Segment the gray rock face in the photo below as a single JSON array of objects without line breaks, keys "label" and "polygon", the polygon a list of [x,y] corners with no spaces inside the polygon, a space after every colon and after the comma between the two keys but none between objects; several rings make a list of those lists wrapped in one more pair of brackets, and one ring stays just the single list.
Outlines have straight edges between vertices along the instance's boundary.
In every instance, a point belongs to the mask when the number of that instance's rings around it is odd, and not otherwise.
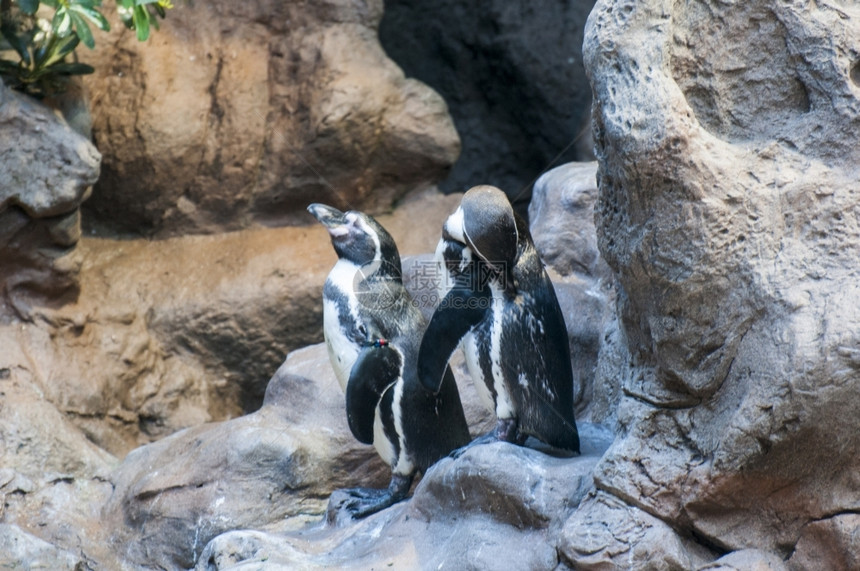
[{"label": "gray rock face", "polygon": [[542,175],[535,183],[529,209],[530,231],[543,262],[564,277],[576,274],[585,277],[607,280],[611,279],[611,271],[602,258],[598,249],[594,218],[594,206],[598,196],[597,179],[598,164],[594,162],[581,163],[568,163],[553,169]]},{"label": "gray rock face", "polygon": [[[860,10],[844,3],[826,2],[816,9],[805,3],[758,1],[737,5],[698,1],[683,3],[655,0],[643,2],[597,2],[586,29],[585,60],[595,94],[594,129],[599,162],[597,221],[599,249],[619,279],[619,370],[625,396],[618,412],[619,435],[594,474],[597,487],[723,550],[757,548],[787,556],[804,536],[813,539],[812,522],[858,509],[860,457],[845,452],[860,447],[860,393],[858,288],[858,187],[860,96],[856,72]],[[832,531],[835,545],[847,540],[842,532]],[[588,526],[585,516],[573,516],[577,525]]]},{"label": "gray rock face", "polygon": [[338,526],[316,526],[296,532],[280,533],[237,531],[218,536],[207,546],[197,564],[197,570],[243,569],[262,564],[288,568],[321,569],[346,566],[354,568],[386,568],[552,569],[559,564],[555,543],[564,521],[591,487],[591,471],[612,435],[597,427],[584,423],[581,428],[588,444],[582,456],[574,458],[554,458],[536,450],[500,443],[473,447],[456,459],[445,458],[428,471],[416,488],[412,499],[355,523]]},{"label": "gray rock face", "polygon": [[11,206],[18,206],[31,218],[44,218],[67,214],[77,209],[83,201],[88,190],[99,177],[100,154],[93,145],[70,127],[52,111],[31,98],[8,89],[0,82],[0,181],[0,212]]},{"label": "gray rock face", "polygon": [[606,375],[596,382],[599,358],[607,329],[613,318],[614,294],[612,273],[598,252],[594,216],[594,207],[597,197],[597,163],[569,163],[555,168],[541,176],[535,184],[529,209],[530,231],[541,258],[548,267],[568,330],[575,391],[576,419],[604,422],[610,417],[617,401],[618,383],[614,375]]},{"label": "gray rock face", "polygon": [[25,318],[32,304],[65,302],[76,295],[80,259],[70,250],[80,239],[80,207],[99,175],[100,155],[93,145],[50,109],[28,97],[8,89],[0,81],[0,268],[0,323],[11,314]]},{"label": "gray rock face", "polygon": [[442,179],[459,154],[459,140],[442,98],[417,80],[409,79],[382,51],[374,31],[382,15],[382,1],[328,0],[323,2],[281,3],[257,0],[238,4],[231,1],[208,2],[193,6],[178,4],[144,49],[119,26],[85,58],[98,70],[85,80],[92,100],[94,141],[105,153],[102,177],[87,208],[89,225],[163,236],[307,222],[304,209],[310,202],[325,202],[342,209],[355,208],[379,214],[408,191]]},{"label": "gray rock face", "polygon": [[[223,533],[240,528],[265,529],[278,525],[296,528],[321,515],[334,489],[361,486],[384,488],[388,483],[391,471],[372,448],[357,442],[349,431],[344,410],[344,395],[333,373],[324,343],[291,353],[268,385],[266,398],[260,411],[225,422],[194,427],[132,451],[111,478],[115,490],[102,513],[113,533],[109,540],[113,550],[134,565],[182,569],[193,566],[210,540]],[[465,379],[461,379],[461,393],[471,426],[479,430],[492,422]],[[588,486],[584,475],[576,486]],[[522,483],[508,494],[517,494]]]},{"label": "gray rock face", "polygon": [[[387,466],[377,458],[373,448],[361,445],[350,435],[343,409],[343,395],[334,375],[319,365],[328,365],[323,344],[291,355],[270,382],[265,405],[257,412],[227,422],[197,426],[131,452],[112,479],[116,488],[104,511],[105,519],[116,523],[110,544],[134,565],[172,569],[192,567],[208,542],[217,535],[235,529],[264,527],[290,517],[321,513],[333,489],[357,484],[384,487],[389,477]],[[315,372],[313,381],[292,371]]]},{"label": "gray rock face", "polygon": [[38,569],[62,571],[73,571],[80,568],[81,560],[73,554],[60,549],[28,533],[16,526],[7,524],[0,524],[0,567],[7,569]]},{"label": "gray rock face", "polygon": [[462,154],[442,186],[443,190],[462,192],[476,184],[491,184],[504,190],[522,215],[527,208],[532,184],[539,174],[557,162],[593,159],[587,120],[591,95],[581,62],[582,28],[594,0],[545,4],[524,0],[500,0],[480,3],[452,1],[386,0],[379,36],[386,51],[409,75],[427,83],[445,97],[463,143]]}]

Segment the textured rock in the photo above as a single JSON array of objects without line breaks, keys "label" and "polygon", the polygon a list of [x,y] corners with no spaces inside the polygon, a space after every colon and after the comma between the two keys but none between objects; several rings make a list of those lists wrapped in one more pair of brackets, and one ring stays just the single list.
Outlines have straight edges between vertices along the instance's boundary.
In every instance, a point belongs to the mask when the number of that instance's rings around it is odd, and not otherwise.
[{"label": "textured rock", "polygon": [[25,316],[33,303],[50,304],[63,303],[76,295],[79,260],[70,249],[80,238],[80,207],[99,175],[100,156],[91,143],[69,127],[64,120],[47,107],[26,96],[8,89],[0,81],[0,268],[0,324],[11,315]]},{"label": "textured rock", "polygon": [[77,209],[85,198],[89,188],[99,177],[100,155],[94,146],[70,127],[51,110],[29,97],[8,89],[0,82],[0,181],[0,212],[10,206],[19,206],[30,218],[43,218],[67,214]]},{"label": "textured rock", "polygon": [[617,400],[618,382],[612,375],[603,377],[600,383],[594,382],[604,336],[613,317],[614,292],[611,271],[600,256],[594,223],[594,206],[597,196],[596,172],[598,163],[568,163],[545,173],[535,183],[529,209],[530,231],[542,260],[548,266],[565,320],[569,338],[575,391],[574,398],[577,419],[602,422],[609,418]]},{"label": "textured rock", "polygon": [[424,81],[444,96],[463,142],[463,152],[442,187],[446,191],[461,192],[477,184],[492,184],[506,191],[517,209],[524,215],[528,204],[531,185],[539,174],[559,161],[592,160],[591,139],[586,120],[590,103],[590,91],[581,62],[582,28],[594,0],[545,4],[522,0],[498,0],[480,3],[453,1],[386,0],[380,31],[381,42],[389,55],[402,66],[407,75]]},{"label": "textured rock", "polygon": [[826,1],[816,8],[802,2],[759,1],[740,3],[646,1],[598,2],[586,27],[585,60],[595,94],[593,122],[599,163],[597,221],[599,249],[618,278],[619,344],[618,371],[625,395],[618,414],[620,435],[595,471],[596,486],[724,551],[757,548],[787,557],[810,521],[858,509],[860,457],[844,452],[860,447],[860,396],[855,389],[860,376],[860,315],[858,311],[858,187],[860,96],[856,75],[860,14],[856,6]]},{"label": "textured rock", "polygon": [[[0,367],[18,366],[36,378],[47,398],[98,444],[120,457],[136,446],[210,420],[219,420],[258,409],[268,380],[290,350],[321,340],[321,289],[327,273],[336,259],[327,233],[320,227],[239,231],[215,236],[186,236],[158,241],[83,239],[74,254],[81,265],[77,299],[59,307],[34,304],[24,314],[30,322],[0,327],[0,335],[7,335],[11,343],[0,348],[5,354]],[[442,222],[458,200],[428,189],[405,198],[395,214],[380,217],[406,254],[433,250]]]},{"label": "textured rock", "polygon": [[860,514],[849,512],[809,523],[801,529],[800,537],[786,567],[792,571],[800,571],[814,568],[827,561],[827,568],[836,571],[846,571],[860,568]]},{"label": "textured rock", "polygon": [[564,520],[591,487],[591,470],[612,436],[601,429],[586,423],[581,426],[585,446],[582,457],[556,458],[535,450],[502,443],[472,447],[456,459],[444,458],[430,470],[416,487],[413,498],[360,521],[336,526],[314,526],[295,532],[266,533],[255,531],[234,531],[215,538],[205,549],[197,564],[197,570],[251,568],[261,563],[288,568],[319,569],[348,566],[355,568],[448,568],[491,569],[495,568],[538,569],[554,568],[559,562],[555,546]]},{"label": "textured rock", "polygon": [[[115,531],[109,542],[115,551],[134,564],[171,568],[192,566],[209,540],[231,529],[261,529],[287,521],[294,528],[323,513],[333,490],[357,486],[386,487],[391,472],[372,447],[360,444],[350,433],[344,410],[344,395],[332,371],[324,343],[291,353],[268,385],[265,403],[259,411],[230,421],[194,427],[133,451],[111,478],[115,490],[103,513]],[[463,381],[460,389],[471,426],[481,429],[491,425],[491,420],[478,402],[477,394]]]},{"label": "textured rock", "polygon": [[321,2],[282,3],[257,0],[240,4],[224,1],[177,6],[142,50],[131,33],[117,26],[95,51],[83,55],[98,71],[86,79],[93,107],[93,133],[97,146],[105,152],[102,177],[87,208],[89,225],[162,236],[306,221],[304,207],[312,201],[376,212],[387,210],[393,201],[415,187],[425,186],[443,177],[459,153],[459,140],[440,96],[416,80],[408,79],[384,53],[374,32],[382,13],[382,1],[328,0]]},{"label": "textured rock", "polygon": [[[788,569],[782,559],[774,554],[754,549],[746,549],[730,553],[709,564],[699,567],[696,571],[784,571]],[[825,565],[831,569],[830,561],[826,559],[820,559],[812,566],[806,569],[813,569],[818,566]]]},{"label": "textured rock", "polygon": [[0,369],[0,463],[1,469],[14,471],[15,477],[10,479],[32,482],[21,489],[30,491],[50,480],[60,478],[106,477],[110,467],[116,463],[116,459],[87,440],[45,397],[44,390],[28,371],[12,360],[9,350],[16,351],[15,339],[0,333],[0,359],[11,366]]},{"label": "textured rock", "polygon": [[598,249],[596,231],[594,224],[594,206],[597,199],[597,162],[583,163],[568,163],[553,169],[544,174],[535,182],[529,209],[530,231],[543,262],[563,276],[577,275],[608,280],[612,273],[601,257]]},{"label": "textured rock", "polygon": [[624,569],[629,571],[659,569],[678,571],[687,571],[714,557],[707,550],[682,538],[663,521],[604,492],[597,492],[590,495],[579,507],[576,512],[564,525],[559,549],[566,562],[578,570]]},{"label": "textured rock", "polygon": [[0,567],[7,569],[73,571],[80,568],[81,560],[73,554],[60,549],[28,533],[16,526],[7,524],[0,524]]},{"label": "textured rock", "polygon": [[[332,373],[323,375],[317,382],[291,374],[292,360],[307,360],[302,354],[293,355],[270,382],[268,399],[259,411],[224,423],[194,427],[133,451],[114,475],[115,491],[105,510],[105,519],[117,523],[111,542],[115,549],[134,565],[169,568],[191,568],[210,539],[230,529],[257,528],[291,517],[322,513],[332,489],[358,483],[382,487],[388,480],[388,469],[376,456],[372,448],[360,445],[350,434],[343,411],[343,395]],[[325,357],[325,349],[317,345],[315,353]]]}]

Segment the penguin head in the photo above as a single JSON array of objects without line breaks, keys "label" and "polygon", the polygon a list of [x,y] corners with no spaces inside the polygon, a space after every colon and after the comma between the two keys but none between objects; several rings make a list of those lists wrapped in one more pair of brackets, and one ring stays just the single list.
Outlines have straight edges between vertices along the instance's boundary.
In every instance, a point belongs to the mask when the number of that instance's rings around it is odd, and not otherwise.
[{"label": "penguin head", "polygon": [[498,271],[508,273],[516,262],[518,235],[515,214],[507,196],[498,188],[486,185],[480,185],[472,188],[466,192],[457,210],[448,218],[443,227],[443,239],[456,241],[469,247],[477,257]]},{"label": "penguin head", "polygon": [[329,232],[333,246],[339,258],[347,260],[359,266],[383,261],[385,266],[390,265],[400,271],[400,256],[393,238],[374,218],[359,211],[342,212],[330,206],[317,203],[308,206],[308,210]]}]

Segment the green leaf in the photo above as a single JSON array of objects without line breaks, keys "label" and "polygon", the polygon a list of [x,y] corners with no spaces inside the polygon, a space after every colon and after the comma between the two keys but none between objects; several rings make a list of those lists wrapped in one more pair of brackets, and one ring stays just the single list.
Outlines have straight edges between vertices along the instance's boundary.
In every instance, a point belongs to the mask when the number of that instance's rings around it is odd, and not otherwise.
[{"label": "green leaf", "polygon": [[144,6],[135,6],[134,11],[134,24],[137,34],[137,39],[140,41],[146,41],[150,34],[150,17],[148,12]]},{"label": "green leaf", "polygon": [[31,61],[28,49],[28,42],[26,37],[17,35],[12,25],[10,25],[6,22],[3,22],[3,24],[0,28],[0,34],[8,41],[12,48],[16,51],[27,66],[29,66]]},{"label": "green leaf", "polygon": [[101,13],[94,9],[80,5],[72,5],[71,10],[76,13],[80,14],[92,22],[100,29],[103,31],[110,31],[110,25],[106,18]]},{"label": "green leaf", "polygon": [[66,36],[71,32],[72,22],[69,11],[64,7],[62,7],[57,10],[51,22],[53,34],[60,37]]},{"label": "green leaf", "polygon": [[53,64],[49,69],[51,72],[68,75],[82,75],[94,73],[94,68],[88,64],[73,62],[75,63],[58,62],[60,63]]},{"label": "green leaf", "polygon": [[81,40],[77,35],[73,34],[58,40],[54,51],[56,59],[61,59],[75,50]]},{"label": "green leaf", "polygon": [[93,49],[95,44],[93,36],[88,24],[85,18],[75,11],[70,11],[69,13],[70,17],[74,23],[74,29],[80,39],[88,48]]},{"label": "green leaf", "polygon": [[18,0],[18,4],[22,12],[28,15],[34,15],[38,9],[39,5],[39,0]]}]

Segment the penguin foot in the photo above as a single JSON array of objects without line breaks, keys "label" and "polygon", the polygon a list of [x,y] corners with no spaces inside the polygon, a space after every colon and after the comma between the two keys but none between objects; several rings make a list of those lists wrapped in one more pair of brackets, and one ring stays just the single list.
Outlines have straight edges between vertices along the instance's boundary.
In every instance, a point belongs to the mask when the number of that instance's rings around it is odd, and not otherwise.
[{"label": "penguin foot", "polygon": [[496,440],[500,441],[507,442],[521,446],[526,442],[527,435],[519,431],[517,419],[499,419],[494,430],[491,434],[495,436]]},{"label": "penguin foot", "polygon": [[451,452],[448,456],[454,459],[458,458],[469,449],[475,446],[502,441],[522,446],[525,442],[528,436],[518,431],[518,421],[515,419],[505,419],[503,420],[498,420],[495,428],[491,431],[474,439],[470,443]]},{"label": "penguin foot", "polygon": [[344,518],[340,514],[346,515],[349,520],[359,519],[380,511],[405,499],[413,481],[413,475],[403,476],[394,474],[387,489],[363,488],[356,488],[339,490],[332,494],[327,511],[327,522],[335,524],[343,523]]}]

